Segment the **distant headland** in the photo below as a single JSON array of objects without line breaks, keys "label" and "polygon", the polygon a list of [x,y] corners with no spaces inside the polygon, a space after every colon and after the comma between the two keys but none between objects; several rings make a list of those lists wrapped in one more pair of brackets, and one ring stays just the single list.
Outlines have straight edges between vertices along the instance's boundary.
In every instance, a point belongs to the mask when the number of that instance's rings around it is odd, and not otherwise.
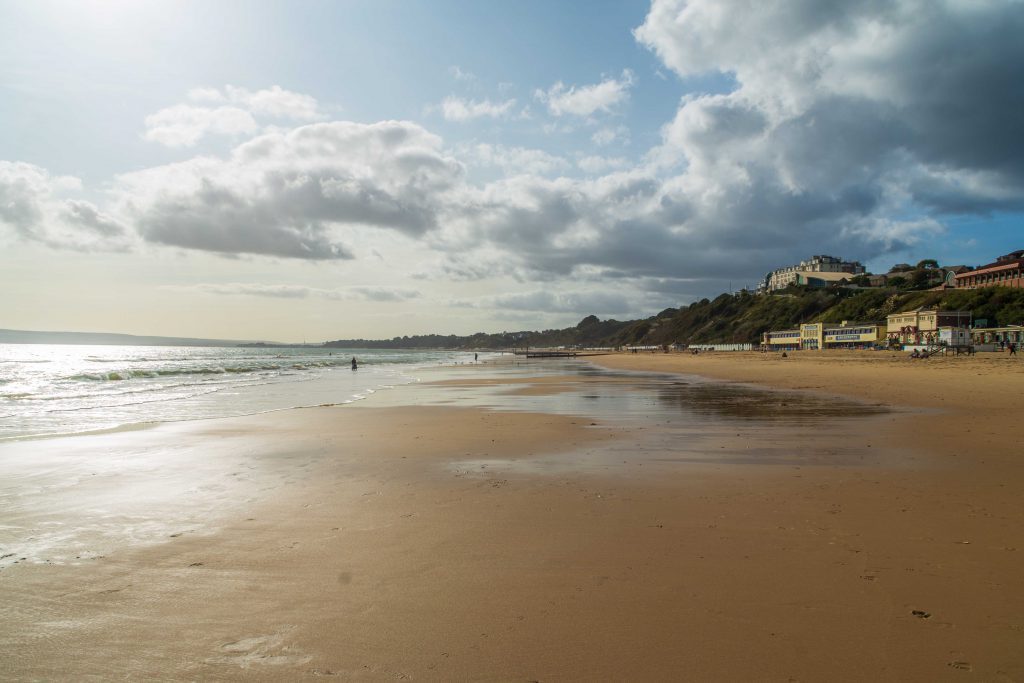
[{"label": "distant headland", "polygon": [[49,344],[94,345],[157,346],[180,346],[231,347],[251,343],[247,341],[155,336],[145,336],[115,333],[72,332],[68,331],[35,331],[0,329],[0,343],[17,344]]}]

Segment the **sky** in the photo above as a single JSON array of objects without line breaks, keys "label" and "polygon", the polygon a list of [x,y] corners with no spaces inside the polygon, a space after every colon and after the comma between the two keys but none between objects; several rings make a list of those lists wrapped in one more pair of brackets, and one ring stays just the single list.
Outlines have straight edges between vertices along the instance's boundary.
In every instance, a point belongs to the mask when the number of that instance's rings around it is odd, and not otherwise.
[{"label": "sky", "polygon": [[1012,0],[652,0],[471,2],[467,0],[203,1],[175,0],[0,0],[0,328],[290,341],[543,329],[570,326],[589,314],[628,320],[757,284],[767,271],[822,253],[860,261],[874,272],[932,257],[945,265],[980,265],[1024,246],[1024,3]]}]

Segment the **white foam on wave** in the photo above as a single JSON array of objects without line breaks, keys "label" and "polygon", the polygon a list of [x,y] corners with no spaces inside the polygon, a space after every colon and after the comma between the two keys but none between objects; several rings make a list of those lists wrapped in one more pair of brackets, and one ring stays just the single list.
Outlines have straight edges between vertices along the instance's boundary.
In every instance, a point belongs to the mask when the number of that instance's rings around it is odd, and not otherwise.
[{"label": "white foam on wave", "polygon": [[[0,344],[5,392],[0,397],[0,440],[86,432],[131,424],[175,421],[254,414],[297,407],[346,404],[367,399],[377,391],[419,381],[410,370],[454,362],[452,353],[310,349],[265,349],[147,347],[144,353],[137,347],[88,348],[88,354],[75,347],[51,347],[32,350],[38,355],[49,353],[51,358],[26,358],[22,348]],[[347,372],[351,355],[360,358],[360,372]]]}]

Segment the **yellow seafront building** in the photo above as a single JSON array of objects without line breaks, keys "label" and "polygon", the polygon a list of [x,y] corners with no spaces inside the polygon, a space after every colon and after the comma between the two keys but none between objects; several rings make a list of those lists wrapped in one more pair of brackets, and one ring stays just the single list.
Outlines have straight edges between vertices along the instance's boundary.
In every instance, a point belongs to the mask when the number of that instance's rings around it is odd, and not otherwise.
[{"label": "yellow seafront building", "polygon": [[933,308],[920,308],[918,309],[894,313],[887,316],[887,338],[894,343],[909,344],[933,344],[938,341],[940,328],[965,328],[970,326],[972,322],[972,311],[962,311],[940,310]]},{"label": "yellow seafront building", "polygon": [[870,347],[884,342],[886,338],[886,326],[875,323],[859,323],[845,321],[841,324],[817,322],[803,324],[795,329],[765,332],[762,338],[762,348],[775,351],[794,350],[811,350]]}]

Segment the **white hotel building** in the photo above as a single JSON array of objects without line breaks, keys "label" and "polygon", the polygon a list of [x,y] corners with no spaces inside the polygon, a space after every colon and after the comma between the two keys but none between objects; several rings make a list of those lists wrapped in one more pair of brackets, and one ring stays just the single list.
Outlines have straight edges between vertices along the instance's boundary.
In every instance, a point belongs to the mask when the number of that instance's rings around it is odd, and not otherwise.
[{"label": "white hotel building", "polygon": [[779,290],[793,284],[799,284],[800,276],[815,273],[846,273],[852,275],[864,274],[865,270],[864,266],[858,262],[846,262],[840,258],[826,255],[814,255],[810,259],[802,261],[798,264],[777,269],[768,273],[759,289],[761,293]]}]

